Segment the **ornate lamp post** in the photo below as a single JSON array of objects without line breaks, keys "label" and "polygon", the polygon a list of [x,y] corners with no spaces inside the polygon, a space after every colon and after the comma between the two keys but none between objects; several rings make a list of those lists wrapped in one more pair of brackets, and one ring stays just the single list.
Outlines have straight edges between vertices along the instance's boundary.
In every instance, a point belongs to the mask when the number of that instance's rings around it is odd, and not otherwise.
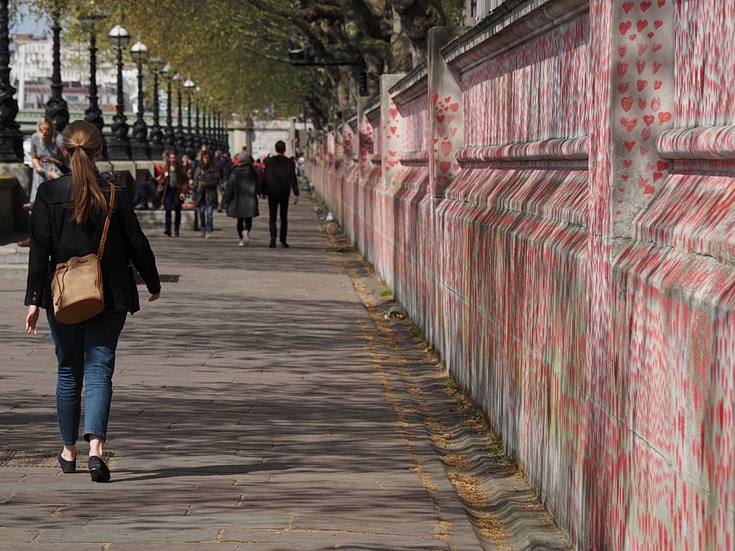
[{"label": "ornate lamp post", "polygon": [[138,41],[131,48],[131,55],[133,59],[137,64],[138,76],[138,87],[137,116],[136,121],[133,126],[132,155],[133,159],[148,159],[150,158],[147,140],[147,126],[144,120],[144,99],[143,76],[143,63],[147,61],[148,57],[148,49],[142,42]]},{"label": "ornate lamp post", "polygon": [[166,128],[164,139],[164,144],[167,149],[173,149],[175,146],[175,139],[174,130],[172,124],[172,113],[173,109],[172,104],[172,69],[170,65],[166,64],[161,71],[161,75],[167,80],[167,105]]},{"label": "ornate lamp post", "polygon": [[[89,49],[90,55],[90,72],[89,95],[89,106],[85,111],[85,120],[96,126],[101,133],[104,126],[104,121],[101,110],[98,105],[98,89],[96,80],[97,62],[96,56],[98,49],[96,46],[96,23],[106,16],[93,11],[85,15],[82,19],[83,24],[90,35],[90,45]],[[103,137],[103,150],[106,151],[106,145]]]},{"label": "ornate lamp post", "polygon": [[192,158],[196,155],[194,142],[195,142],[192,125],[191,108],[191,97],[192,91],[196,86],[192,80],[187,78],[184,82],[183,86],[187,94],[187,122],[186,145],[186,151]]},{"label": "ornate lamp post", "polygon": [[69,121],[69,114],[67,102],[62,97],[63,86],[61,79],[60,46],[60,35],[61,27],[59,23],[60,15],[57,1],[54,3],[54,10],[52,15],[53,23],[52,27],[53,39],[53,59],[52,64],[53,68],[51,89],[52,91],[51,96],[46,105],[46,116],[52,120],[55,130],[59,132],[63,131]]},{"label": "ornate lamp post", "polygon": [[182,96],[181,81],[182,77],[178,72],[171,78],[176,82],[177,102],[177,127],[175,135],[175,142],[177,151],[180,155],[185,153],[186,145],[186,136],[184,132],[183,123],[182,100]]},{"label": "ornate lamp post", "polygon": [[18,110],[18,105],[14,95],[16,91],[10,81],[9,54],[9,27],[8,8],[9,0],[0,0],[0,162],[19,163],[23,162],[23,135],[20,130],[20,126],[15,120]]},{"label": "ornate lamp post", "polygon": [[[200,111],[199,102],[197,101],[195,105],[195,148],[197,152],[200,150],[202,143],[202,138],[200,126]],[[195,91],[198,93],[202,90],[197,86]]]},{"label": "ornate lamp post", "polygon": [[112,44],[117,50],[117,105],[116,112],[111,129],[112,131],[112,136],[108,146],[108,158],[112,160],[130,160],[130,145],[128,139],[128,126],[126,123],[127,118],[124,113],[123,77],[122,73],[123,69],[123,50],[130,41],[130,36],[126,29],[119,25],[115,25],[109,33],[108,36]]},{"label": "ornate lamp post", "polygon": [[153,124],[151,128],[149,143],[150,151],[150,155],[152,159],[159,159],[163,150],[163,133],[160,125],[159,116],[159,83],[158,78],[162,68],[162,63],[159,57],[153,55],[149,60],[148,65],[153,77]]}]

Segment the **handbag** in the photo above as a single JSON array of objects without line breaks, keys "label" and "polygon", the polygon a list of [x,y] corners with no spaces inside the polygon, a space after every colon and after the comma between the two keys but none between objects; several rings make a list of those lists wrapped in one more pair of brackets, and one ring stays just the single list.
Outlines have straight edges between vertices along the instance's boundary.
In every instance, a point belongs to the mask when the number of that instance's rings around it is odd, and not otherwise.
[{"label": "handbag", "polygon": [[96,254],[92,253],[81,257],[72,257],[66,262],[57,264],[51,283],[51,291],[54,309],[54,315],[57,321],[66,324],[74,324],[90,319],[104,310],[104,299],[101,266],[101,261],[104,251],[115,195],[115,186],[111,183],[109,205],[99,246]]}]

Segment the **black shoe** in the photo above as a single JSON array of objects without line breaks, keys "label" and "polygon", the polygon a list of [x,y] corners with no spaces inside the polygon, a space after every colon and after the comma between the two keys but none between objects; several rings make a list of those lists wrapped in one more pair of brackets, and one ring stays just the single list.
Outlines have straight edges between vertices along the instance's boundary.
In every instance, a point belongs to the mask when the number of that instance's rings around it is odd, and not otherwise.
[{"label": "black shoe", "polygon": [[281,245],[284,248],[289,248],[289,246],[287,242],[282,242]]},{"label": "black shoe", "polygon": [[102,459],[96,456],[89,456],[89,470],[92,480],[96,482],[108,482],[111,478],[110,470]]},{"label": "black shoe", "polygon": [[276,248],[276,243],[275,239],[271,239],[270,243],[269,248]]},{"label": "black shoe", "polygon": [[76,470],[76,460],[71,460],[71,461],[63,459],[62,452],[59,452],[57,458],[60,465],[63,473],[74,473]]},{"label": "black shoe", "polygon": [[171,237],[171,233],[170,231],[166,231],[165,230],[164,235]]},{"label": "black shoe", "polygon": [[175,237],[179,237],[180,235],[179,236],[179,231],[176,231],[175,233]]}]

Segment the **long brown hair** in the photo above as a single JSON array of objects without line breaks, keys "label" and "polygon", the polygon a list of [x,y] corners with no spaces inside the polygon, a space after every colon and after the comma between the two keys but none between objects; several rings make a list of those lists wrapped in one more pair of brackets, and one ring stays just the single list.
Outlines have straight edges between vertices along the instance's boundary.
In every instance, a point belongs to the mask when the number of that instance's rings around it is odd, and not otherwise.
[{"label": "long brown hair", "polygon": [[63,132],[63,145],[66,150],[70,160],[71,180],[71,200],[68,207],[73,211],[73,220],[79,224],[84,223],[101,210],[106,207],[106,200],[99,185],[97,172],[93,157],[102,145],[101,134],[95,125],[83,120],[77,120],[68,125]]}]

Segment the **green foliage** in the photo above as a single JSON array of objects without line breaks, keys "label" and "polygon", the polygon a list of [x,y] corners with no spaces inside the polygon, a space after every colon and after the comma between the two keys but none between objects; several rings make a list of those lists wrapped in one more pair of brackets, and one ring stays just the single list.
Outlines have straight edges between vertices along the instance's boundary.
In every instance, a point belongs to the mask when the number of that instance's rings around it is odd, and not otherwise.
[{"label": "green foliage", "polygon": [[[90,30],[79,21],[93,9],[107,15],[95,25],[101,59],[112,59],[111,47],[106,40],[107,31],[116,24],[122,24],[130,33],[134,42],[139,39],[147,45],[150,55],[157,55],[186,78],[191,78],[201,89],[201,95],[217,110],[245,117],[261,114],[299,117],[306,112],[319,126],[331,118],[338,109],[347,112],[356,99],[357,68],[353,67],[293,67],[288,57],[289,50],[312,45],[320,62],[353,62],[363,58],[372,77],[406,67],[408,52],[399,48],[407,34],[397,20],[402,4],[394,0],[219,0],[125,0],[26,0],[32,13],[49,15],[58,9],[65,39],[86,44]],[[412,17],[416,4],[424,3],[422,23],[441,24],[452,18],[448,15],[460,8],[459,0],[420,0],[411,5],[413,12],[400,14],[402,20]],[[414,39],[414,53],[420,52],[424,38]],[[373,94],[379,79],[369,78]]]}]

